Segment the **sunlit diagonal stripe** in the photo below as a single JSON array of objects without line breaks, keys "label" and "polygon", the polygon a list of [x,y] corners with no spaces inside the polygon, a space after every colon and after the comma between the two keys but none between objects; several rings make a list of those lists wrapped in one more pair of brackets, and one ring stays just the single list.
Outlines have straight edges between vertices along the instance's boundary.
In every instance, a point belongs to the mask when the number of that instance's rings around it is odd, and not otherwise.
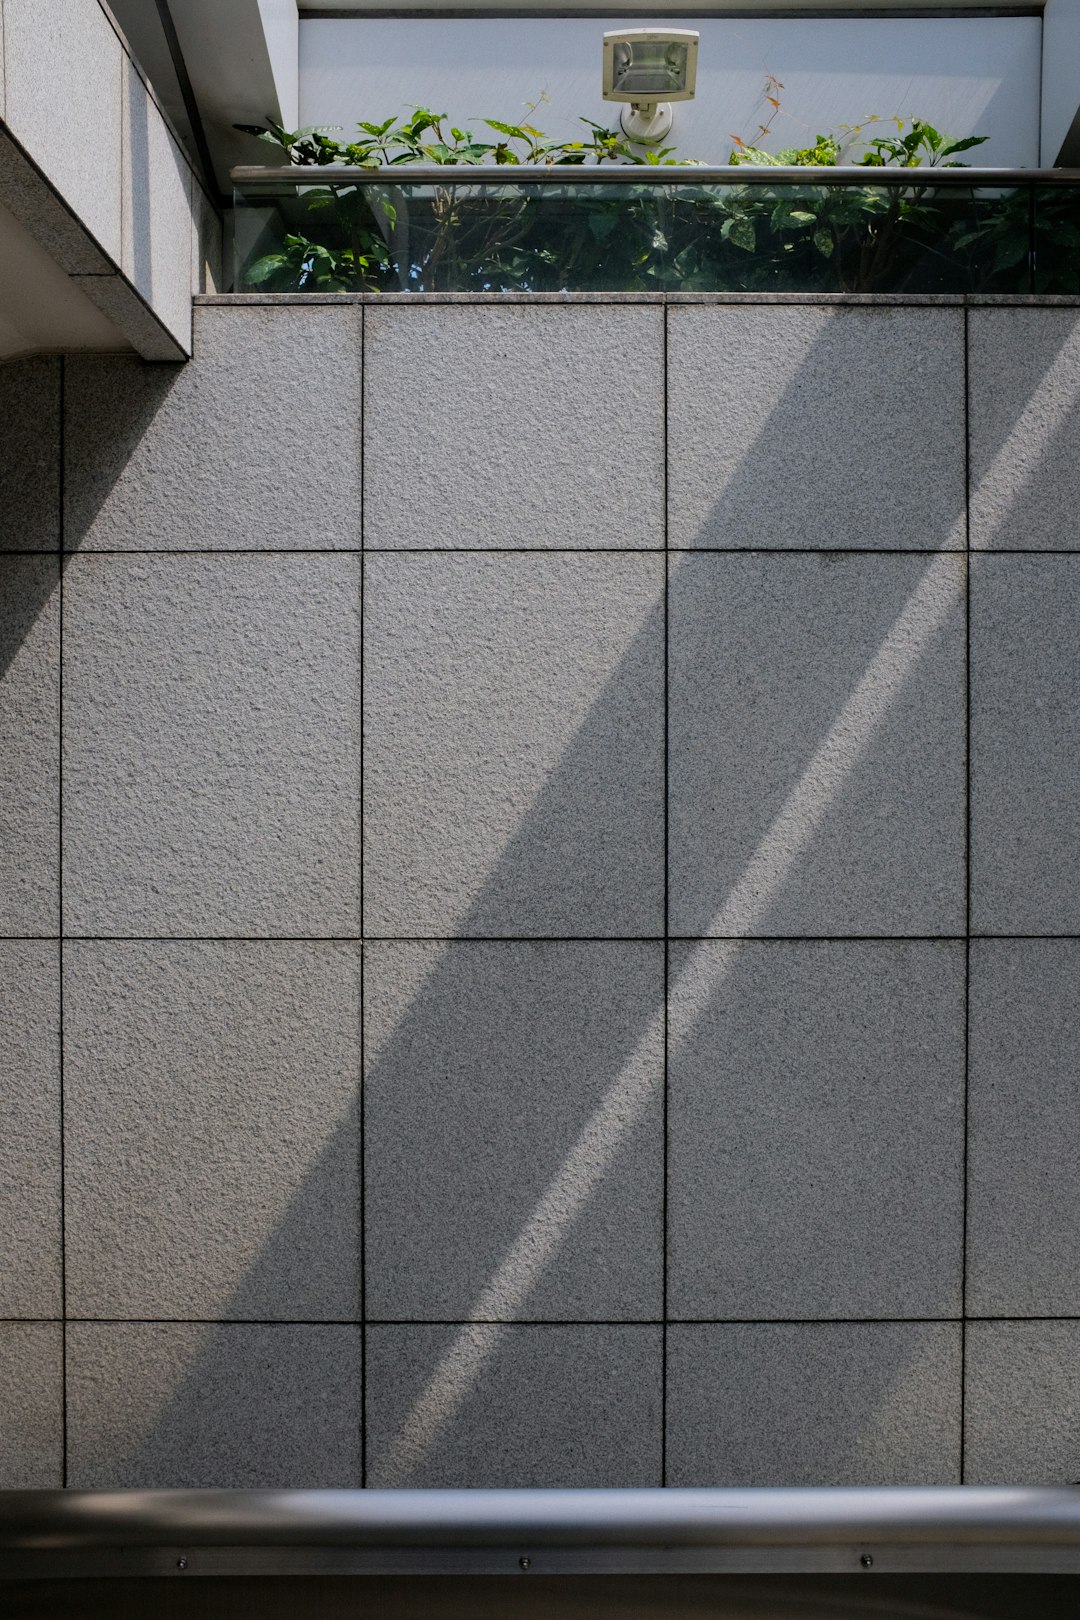
[{"label": "sunlit diagonal stripe", "polygon": [[1013,509],[1022,508],[1025,492],[1046,476],[1048,446],[1053,445],[1065,431],[1077,407],[1077,375],[1080,368],[1080,329],[1074,327],[1065,337],[1056,355],[1016,418],[1009,433],[980,478],[970,500],[973,519],[986,513],[988,534],[972,534],[972,548],[986,549]]},{"label": "sunlit diagonal stripe", "polygon": [[[668,990],[669,1001],[678,1003],[680,1029],[684,1040],[730,971],[740,938],[759,926],[873,737],[916,664],[938,634],[963,593],[966,560],[945,552],[930,561],[866,670],[710,924],[711,942],[694,948]],[[471,1323],[461,1328],[437,1365],[389,1447],[373,1468],[372,1485],[407,1485],[440,1436],[454,1420],[506,1333],[507,1319],[518,1315],[639,1119],[657,1081],[646,1058],[664,1038],[665,1008],[661,1005],[534,1208],[519,1235],[473,1305]],[[734,936],[727,949],[716,947],[715,936]]]}]

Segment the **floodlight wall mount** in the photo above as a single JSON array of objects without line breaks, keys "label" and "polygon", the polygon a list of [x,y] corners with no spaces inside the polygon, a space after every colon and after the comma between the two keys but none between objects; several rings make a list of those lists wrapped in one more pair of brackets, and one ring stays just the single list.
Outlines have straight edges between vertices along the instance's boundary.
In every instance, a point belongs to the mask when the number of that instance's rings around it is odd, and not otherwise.
[{"label": "floodlight wall mount", "polygon": [[667,102],[648,105],[630,104],[621,108],[619,121],[622,132],[632,143],[646,145],[658,145],[670,133],[674,119],[672,107]]},{"label": "floodlight wall mount", "polygon": [[699,33],[689,30],[633,29],[604,33],[603,42],[603,99],[623,103],[619,124],[627,138],[639,144],[655,145],[670,132],[673,122],[672,102],[692,99],[695,93]]}]

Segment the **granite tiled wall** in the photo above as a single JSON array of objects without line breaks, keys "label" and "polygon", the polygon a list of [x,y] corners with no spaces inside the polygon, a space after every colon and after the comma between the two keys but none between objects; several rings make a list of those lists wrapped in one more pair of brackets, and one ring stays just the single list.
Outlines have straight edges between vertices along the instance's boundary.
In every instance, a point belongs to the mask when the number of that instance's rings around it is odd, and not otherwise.
[{"label": "granite tiled wall", "polygon": [[[192,295],[221,285],[222,223],[216,200],[209,195],[103,0],[0,0],[0,204],[112,324],[114,343],[109,345],[109,325],[94,323],[99,346],[128,347],[152,360],[179,360],[191,353]],[[45,324],[35,342],[53,349],[63,345]]]},{"label": "granite tiled wall", "polygon": [[1080,308],[916,301],[313,302],[223,299],[196,308],[194,360],[183,369],[88,357],[5,366],[0,554],[0,1485],[630,1485],[1053,1482],[1080,1478],[1079,884],[1080,554],[1074,445],[1080,418]]}]

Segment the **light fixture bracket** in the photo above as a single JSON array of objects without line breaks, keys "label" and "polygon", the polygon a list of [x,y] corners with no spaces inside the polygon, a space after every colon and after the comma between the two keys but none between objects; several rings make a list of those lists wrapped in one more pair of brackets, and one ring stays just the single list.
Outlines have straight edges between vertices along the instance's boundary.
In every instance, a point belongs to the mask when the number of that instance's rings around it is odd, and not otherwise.
[{"label": "light fixture bracket", "polygon": [[694,98],[699,34],[693,30],[647,28],[612,31],[603,35],[603,99],[625,103],[619,120],[623,134],[636,144],[655,145],[665,138],[674,124],[671,103]]},{"label": "light fixture bracket", "polygon": [[620,114],[620,126],[624,135],[635,144],[655,145],[664,140],[671,130],[673,123],[673,110],[669,103],[653,103],[643,104],[632,103],[623,107]]}]

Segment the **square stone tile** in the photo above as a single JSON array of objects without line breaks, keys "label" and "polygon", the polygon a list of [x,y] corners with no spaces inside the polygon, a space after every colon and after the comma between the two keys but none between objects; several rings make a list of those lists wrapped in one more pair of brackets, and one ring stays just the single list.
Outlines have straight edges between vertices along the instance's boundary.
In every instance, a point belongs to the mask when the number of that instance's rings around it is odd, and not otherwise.
[{"label": "square stone tile", "polygon": [[59,566],[56,557],[0,557],[0,782],[0,934],[52,935],[58,932],[59,824],[59,702],[60,656]]},{"label": "square stone tile", "polygon": [[61,1314],[60,1014],[58,943],[39,941],[0,941],[0,1316],[49,1317]]},{"label": "square stone tile", "polygon": [[365,932],[370,935],[645,935],[663,930],[663,563],[659,556],[442,555],[366,557],[365,564]]},{"label": "square stone tile", "polygon": [[0,420],[5,425],[0,440],[0,487],[4,492],[0,508],[0,551],[56,550],[60,543],[60,428],[61,360],[54,356],[41,356],[0,364]]},{"label": "square stone tile", "polygon": [[965,914],[964,559],[951,557],[736,555],[698,554],[672,562],[670,597],[669,859],[671,928],[675,934],[915,935],[962,933]]},{"label": "square stone tile", "polygon": [[1036,1316],[1080,1316],[1080,1210],[1076,1194],[1076,1167],[1080,1153],[1080,1078],[1076,1055],[1080,1045],[1080,942],[1071,940],[1007,941],[976,940],[972,944],[969,1107],[968,1310],[979,1315]]},{"label": "square stone tile", "polygon": [[[673,306],[668,315],[669,542],[676,547],[915,549],[964,547],[964,388],[963,311],[958,308],[747,306]],[[918,472],[896,447],[911,440],[913,423],[920,423]]]},{"label": "square stone tile", "polygon": [[974,548],[1080,550],[1080,472],[1074,450],[1080,428],[1080,312],[1076,308],[978,308],[970,311],[970,411],[971,543]]},{"label": "square stone tile", "polygon": [[439,306],[366,310],[365,544],[372,547],[597,548],[662,547],[664,466],[663,310],[644,306]]},{"label": "square stone tile", "polygon": [[194,311],[194,356],[182,367],[150,365],[125,357],[72,356],[66,370],[66,545],[82,550],[351,549],[360,544],[360,423],[361,311],[358,307],[245,306],[201,306]]},{"label": "square stone tile", "polygon": [[65,579],[64,794],[65,928],[74,934],[339,936],[359,933],[359,757],[360,558],[321,556],[161,556],[75,557]]},{"label": "square stone tile", "polygon": [[674,1317],[760,1319],[942,1316],[959,1313],[963,1217],[964,949],[962,943],[717,942],[672,947],[669,1011],[669,1310]]},{"label": "square stone tile", "polygon": [[960,1482],[961,1349],[959,1323],[676,1324],[668,1334],[668,1484],[687,1487],[880,1486],[954,1485]]},{"label": "square stone tile", "polygon": [[63,1485],[63,1407],[62,1330],[59,1323],[0,1322],[0,1490],[58,1488]]},{"label": "square stone tile", "polygon": [[192,236],[192,173],[186,158],[172,135],[134,64],[125,56],[123,98],[123,272],[179,342],[190,353],[192,328],[191,240]]},{"label": "square stone tile", "polygon": [[357,946],[282,942],[72,942],[65,945],[65,1064],[67,1289],[70,1314],[89,1317],[341,1319],[359,1315],[359,1216],[357,1104],[359,1080],[360,964]]},{"label": "square stone tile", "polygon": [[373,1487],[474,1488],[572,1488],[657,1486],[661,1481],[662,1334],[657,1326],[471,1325],[369,1326],[366,1336],[368,1483]]},{"label": "square stone tile", "polygon": [[365,1091],[366,1291],[368,1315],[390,1319],[645,1318],[662,1315],[663,1185],[663,1029],[664,951],[662,942],[474,943],[368,945],[365,953],[366,1079]]},{"label": "square stone tile", "polygon": [[361,1480],[361,1329],[350,1326],[142,1323],[72,1323],[68,1330],[69,1484],[82,1489],[234,1487],[252,1489],[357,1487]]},{"label": "square stone tile", "polygon": [[1080,602],[1080,558],[1071,556],[974,557],[971,593],[971,874],[973,930],[988,933],[1047,934],[1080,932],[1080,820],[1076,811],[1080,786],[1080,671],[1075,648]]},{"label": "square stone tile", "polygon": [[993,1321],[969,1323],[967,1331],[965,1383],[965,1479],[972,1484],[1023,1486],[1075,1485],[1080,1479],[1080,1320],[1019,1322]]},{"label": "square stone tile", "polygon": [[125,53],[101,6],[71,4],[69,0],[4,0],[5,118],[15,136],[116,263],[121,259],[121,100]]}]

